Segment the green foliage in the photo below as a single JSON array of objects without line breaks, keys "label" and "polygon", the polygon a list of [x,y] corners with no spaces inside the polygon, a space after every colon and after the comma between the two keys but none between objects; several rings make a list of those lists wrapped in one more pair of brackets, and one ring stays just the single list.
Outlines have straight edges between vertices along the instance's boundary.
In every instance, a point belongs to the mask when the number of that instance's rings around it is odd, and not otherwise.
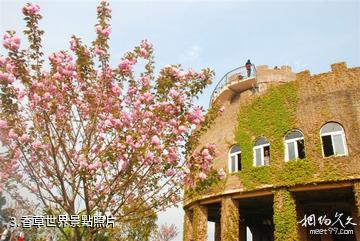
[{"label": "green foliage", "polygon": [[[326,158],[319,160],[311,159],[284,161],[284,148],[283,139],[286,133],[296,128],[296,118],[297,92],[295,82],[290,82],[285,84],[277,86],[272,86],[264,95],[257,97],[248,105],[242,106],[239,112],[239,121],[236,133],[236,138],[242,150],[242,160],[243,170],[237,174],[246,190],[259,188],[263,185],[271,185],[275,187],[286,187],[302,183],[301,184],[324,180],[330,181],[335,180],[342,180],[347,175],[346,171],[347,159],[335,160],[332,158]],[[265,136],[270,142],[271,161],[269,166],[253,167],[253,147],[256,137]]]},{"label": "green foliage", "polygon": [[304,159],[306,160],[294,160],[286,162],[283,168],[284,169],[280,169],[275,172],[275,185],[282,186],[290,186],[301,183],[304,183],[308,181],[313,179],[315,171],[316,170],[313,164],[313,163],[308,160]]},{"label": "green foliage", "polygon": [[270,150],[272,159],[272,165],[277,160],[282,160],[282,156],[284,152],[283,139],[284,136],[287,132],[295,127],[296,118],[295,111],[297,100],[296,87],[294,82],[290,82],[279,86],[270,87],[266,94],[255,98],[249,105],[241,107],[239,114],[239,120],[238,127],[236,131],[236,138],[241,147],[243,164],[244,169],[250,169],[253,165],[253,144],[257,137],[264,136],[269,140],[271,144]]},{"label": "green foliage", "polygon": [[222,180],[219,179],[217,172],[213,172],[207,179],[202,182],[198,182],[200,183],[194,188],[192,189],[185,189],[185,195],[186,201],[184,202],[192,202],[201,199],[203,195],[209,194],[214,195],[222,193],[225,189],[226,181],[227,183],[228,176],[226,176],[226,178]]},{"label": "green foliage", "polygon": [[149,240],[152,235],[153,235],[157,228],[156,222],[157,218],[156,214],[153,214],[153,215],[136,220],[131,221],[126,223],[125,226],[127,227],[121,227],[122,231],[120,235],[120,239],[118,240],[135,241],[145,241]]},{"label": "green foliage", "polygon": [[248,189],[254,189],[258,186],[272,183],[272,176],[273,178],[272,172],[274,168],[271,166],[262,166],[260,167],[252,167],[245,169],[238,173],[238,174],[243,185]]},{"label": "green foliage", "polygon": [[274,217],[275,233],[274,233],[276,241],[295,241],[299,240],[298,236],[296,206],[295,201],[292,195],[288,190],[284,189],[279,190],[275,191],[274,198]]},{"label": "green foliage", "polygon": [[[325,181],[341,180],[352,174],[347,168],[349,159],[332,157],[318,160],[314,159],[293,160],[286,162],[284,160],[284,145],[283,141],[286,133],[296,128],[296,117],[297,93],[295,82],[290,82],[283,85],[271,87],[265,94],[256,98],[248,105],[242,106],[239,112],[238,126],[236,132],[236,139],[242,150],[242,160],[243,170],[237,173],[245,190],[249,190],[261,188],[265,185],[270,185],[275,188],[274,205],[275,241],[292,241],[299,240],[297,226],[296,205],[291,193],[286,188],[298,184],[303,184],[321,181]],[[253,167],[253,146],[256,139],[261,136],[266,137],[270,143],[270,149],[271,157],[270,166]],[[321,150],[320,145],[316,151]],[[307,150],[310,153],[314,150]]]}]

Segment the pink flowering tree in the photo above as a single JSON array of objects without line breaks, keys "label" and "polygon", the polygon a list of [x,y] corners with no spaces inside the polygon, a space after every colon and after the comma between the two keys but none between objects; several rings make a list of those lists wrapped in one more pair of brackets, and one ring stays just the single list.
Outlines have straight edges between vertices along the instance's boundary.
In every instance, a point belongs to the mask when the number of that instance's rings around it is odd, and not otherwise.
[{"label": "pink flowering tree", "polygon": [[155,240],[160,241],[170,241],[177,237],[178,231],[175,225],[173,224],[170,225],[164,224],[160,226],[158,230],[157,236]]},{"label": "pink flowering tree", "polygon": [[[111,11],[107,2],[103,0],[97,8],[98,21],[95,27],[97,37],[90,46],[85,45],[80,38],[73,36],[70,41],[70,50],[53,53],[45,61],[41,44],[43,32],[37,25],[41,18],[39,5],[28,4],[23,8],[26,24],[27,47],[22,47],[21,41],[14,31],[7,31],[4,36],[3,46],[8,53],[0,56],[0,191],[5,191],[15,199],[25,203],[25,197],[20,195],[19,190],[25,190],[34,195],[47,214],[90,215],[112,215],[119,225],[135,218],[141,219],[180,201],[183,187],[191,189],[211,179],[223,177],[223,170],[218,173],[211,167],[216,152],[213,143],[197,149],[200,133],[208,128],[219,110],[211,108],[205,116],[202,108],[194,105],[194,100],[212,80],[213,72],[207,68],[197,72],[190,70],[185,71],[178,65],[165,66],[155,77],[152,45],[145,41],[124,55],[117,66],[111,67],[108,41],[112,30],[109,24]],[[60,229],[66,240],[96,240],[97,234],[107,232],[99,228],[85,229],[76,226],[69,232]],[[135,66],[144,71],[134,71]]]}]

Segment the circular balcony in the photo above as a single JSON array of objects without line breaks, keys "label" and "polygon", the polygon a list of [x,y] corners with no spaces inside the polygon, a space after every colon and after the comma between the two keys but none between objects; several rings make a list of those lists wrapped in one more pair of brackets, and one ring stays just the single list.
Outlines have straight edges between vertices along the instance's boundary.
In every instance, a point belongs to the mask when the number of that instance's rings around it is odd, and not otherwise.
[{"label": "circular balcony", "polygon": [[211,96],[210,105],[216,100],[221,102],[228,99],[233,93],[239,93],[252,88],[256,87],[256,70],[255,65],[252,64],[250,70],[246,69],[246,66],[242,66],[232,70],[225,74],[220,80],[216,86]]}]

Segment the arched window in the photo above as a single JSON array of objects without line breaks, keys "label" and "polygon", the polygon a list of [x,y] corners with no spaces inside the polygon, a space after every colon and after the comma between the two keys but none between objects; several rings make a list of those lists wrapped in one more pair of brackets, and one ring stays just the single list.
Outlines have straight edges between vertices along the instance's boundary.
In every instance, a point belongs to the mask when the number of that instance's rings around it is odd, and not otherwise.
[{"label": "arched window", "polygon": [[263,137],[261,137],[256,140],[253,150],[254,162],[254,166],[258,166],[269,165],[270,163],[270,145],[267,139]]},{"label": "arched window", "polygon": [[241,165],[241,150],[239,146],[237,145],[233,145],[230,150],[229,155],[229,173],[237,172],[241,170],[242,166]]},{"label": "arched window", "polygon": [[296,130],[289,132],[285,137],[284,143],[285,145],[285,161],[287,161],[297,159],[304,159],[305,157],[304,144],[304,138],[302,133],[298,130]]},{"label": "arched window", "polygon": [[320,129],[320,133],[322,142],[323,157],[335,156],[341,156],[348,155],[348,153],[346,143],[345,134],[343,128],[340,124],[333,122],[329,122],[322,126],[323,127]]}]

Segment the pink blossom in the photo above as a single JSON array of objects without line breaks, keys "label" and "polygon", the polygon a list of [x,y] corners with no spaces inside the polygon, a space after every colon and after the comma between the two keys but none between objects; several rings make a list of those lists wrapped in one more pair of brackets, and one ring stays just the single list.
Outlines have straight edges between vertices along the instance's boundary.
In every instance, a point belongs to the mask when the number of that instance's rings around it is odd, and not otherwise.
[{"label": "pink blossom", "polygon": [[142,95],[141,99],[142,97],[143,101],[144,99],[146,103],[150,102],[153,98],[151,94],[152,93],[146,92]]},{"label": "pink blossom", "polygon": [[121,90],[121,89],[118,84],[113,84],[111,88],[111,90],[114,94],[118,96],[119,94],[120,96]]},{"label": "pink blossom", "polygon": [[177,91],[173,88],[171,88],[169,92],[169,95],[173,98],[175,98],[179,96],[179,92]]},{"label": "pink blossom", "polygon": [[10,129],[9,133],[8,134],[9,137],[13,139],[16,139],[18,136],[14,130],[15,129]]},{"label": "pink blossom", "polygon": [[149,162],[153,161],[154,157],[154,154],[152,152],[148,152],[146,155],[145,159],[147,159],[144,161]]},{"label": "pink blossom", "polygon": [[96,183],[95,187],[96,189],[96,190],[100,191],[104,188],[103,187],[102,183]]},{"label": "pink blossom", "polygon": [[168,169],[166,172],[166,176],[170,177],[174,175],[175,174],[175,170],[173,169]]},{"label": "pink blossom", "polygon": [[172,131],[173,134],[175,135],[179,134],[179,131],[177,129],[173,128]]},{"label": "pink blossom", "polygon": [[204,157],[209,155],[209,151],[206,147],[204,150],[203,148],[202,154]]},{"label": "pink blossom", "polygon": [[9,83],[12,83],[13,81],[10,74],[5,72],[1,72],[0,70],[0,80],[4,80]]},{"label": "pink blossom", "polygon": [[179,69],[175,67],[171,67],[171,71],[172,75],[176,77],[180,77],[180,70]]},{"label": "pink blossom", "polygon": [[151,143],[156,146],[158,146],[160,144],[160,140],[158,136],[156,135],[154,135],[151,140]]},{"label": "pink blossom", "polygon": [[42,145],[41,141],[37,139],[32,143],[32,147],[35,149],[39,149]]},{"label": "pink blossom", "polygon": [[219,171],[218,169],[218,174],[220,179],[223,180],[225,178],[226,174],[223,168],[222,167]]},{"label": "pink blossom", "polygon": [[10,73],[12,73],[16,67],[15,64],[14,64],[10,62],[8,62],[5,67],[6,71]]},{"label": "pink blossom", "polygon": [[4,39],[3,46],[7,49],[11,50],[16,51],[18,50],[20,46],[20,42],[21,42],[19,37],[14,35],[15,34],[10,35],[9,33],[5,33],[3,39]]},{"label": "pink blossom", "polygon": [[76,39],[72,38],[71,37],[70,44],[70,48],[72,51],[76,51],[77,47],[78,47],[77,44],[77,43]]},{"label": "pink blossom", "polygon": [[204,172],[200,172],[199,175],[199,179],[203,181],[207,178],[207,176]]},{"label": "pink blossom", "polygon": [[178,98],[178,102],[181,104],[183,104],[185,101],[185,96],[182,94],[180,94]]},{"label": "pink blossom", "polygon": [[2,67],[6,66],[7,61],[6,57],[2,56],[0,56],[0,66]]},{"label": "pink blossom", "polygon": [[95,53],[100,56],[103,56],[105,53],[105,51],[101,48],[97,46],[95,48]]},{"label": "pink blossom", "polygon": [[23,8],[23,12],[26,14],[31,15],[33,15],[39,12],[40,10],[40,9],[39,5],[35,4],[33,4],[29,3],[28,5]]},{"label": "pink blossom", "polygon": [[201,72],[198,72],[198,76],[202,79],[205,79],[206,76],[204,72],[203,71],[199,71]]},{"label": "pink blossom", "polygon": [[30,140],[30,138],[28,134],[23,134],[19,139],[19,141],[24,143]]},{"label": "pink blossom", "polygon": [[88,165],[87,168],[89,171],[94,171],[98,170],[101,166],[101,163],[99,161],[95,161],[95,162]]},{"label": "pink blossom", "polygon": [[100,34],[105,37],[109,37],[109,36],[111,33],[111,29],[110,27],[102,28],[99,24],[97,27],[96,25],[96,30],[98,34]]},{"label": "pink blossom", "polygon": [[222,107],[219,109],[219,112],[223,113],[225,111],[225,107],[224,106],[220,106]]},{"label": "pink blossom", "polygon": [[0,129],[4,129],[7,128],[8,125],[6,120],[0,120]]},{"label": "pink blossom", "polygon": [[214,158],[210,155],[206,155],[205,157],[204,155],[204,160],[208,161],[212,161],[213,159]]},{"label": "pink blossom", "polygon": [[149,80],[150,82],[150,78],[147,76],[143,76],[140,78],[140,82],[141,82],[143,86],[148,87],[150,85]]},{"label": "pink blossom", "polygon": [[118,66],[119,70],[125,75],[129,75],[132,71],[132,67],[133,63],[129,60],[127,59],[125,59],[121,61]]},{"label": "pink blossom", "polygon": [[12,171],[15,171],[13,172],[17,171],[18,167],[19,169],[20,164],[17,162],[13,164],[12,167]]},{"label": "pink blossom", "polygon": [[205,146],[205,147],[212,151],[216,151],[215,150],[217,146],[215,143],[210,143]]},{"label": "pink blossom", "polygon": [[132,137],[129,135],[127,135],[126,138],[126,143],[128,144],[132,144]]},{"label": "pink blossom", "polygon": [[199,107],[195,107],[197,108],[194,108],[193,112],[188,114],[188,120],[190,123],[198,125],[199,124],[203,121],[204,121],[204,118],[202,114],[202,109]]},{"label": "pink blossom", "polygon": [[120,119],[111,119],[111,123],[114,127],[119,128],[123,127],[122,126],[122,123]]},{"label": "pink blossom", "polygon": [[43,97],[43,99],[47,101],[50,100],[51,96],[51,94],[47,92],[46,92]]},{"label": "pink blossom", "polygon": [[84,169],[88,167],[88,165],[86,161],[80,161],[79,164],[81,169]]},{"label": "pink blossom", "polygon": [[118,164],[120,171],[122,171],[126,170],[128,166],[128,162],[127,162],[122,159],[120,159],[118,163]]},{"label": "pink blossom", "polygon": [[140,46],[145,49],[149,49],[152,48],[152,44],[150,43],[146,40],[142,40]]},{"label": "pink blossom", "polygon": [[142,48],[140,48],[140,54],[139,55],[144,58],[147,58],[149,55],[148,51],[146,49]]},{"label": "pink blossom", "polygon": [[106,128],[110,128],[112,125],[112,123],[110,119],[106,119],[104,123],[104,124]]},{"label": "pink blossom", "polygon": [[186,132],[187,128],[186,126],[182,125],[181,124],[178,128],[179,133],[181,134],[185,132]]}]

